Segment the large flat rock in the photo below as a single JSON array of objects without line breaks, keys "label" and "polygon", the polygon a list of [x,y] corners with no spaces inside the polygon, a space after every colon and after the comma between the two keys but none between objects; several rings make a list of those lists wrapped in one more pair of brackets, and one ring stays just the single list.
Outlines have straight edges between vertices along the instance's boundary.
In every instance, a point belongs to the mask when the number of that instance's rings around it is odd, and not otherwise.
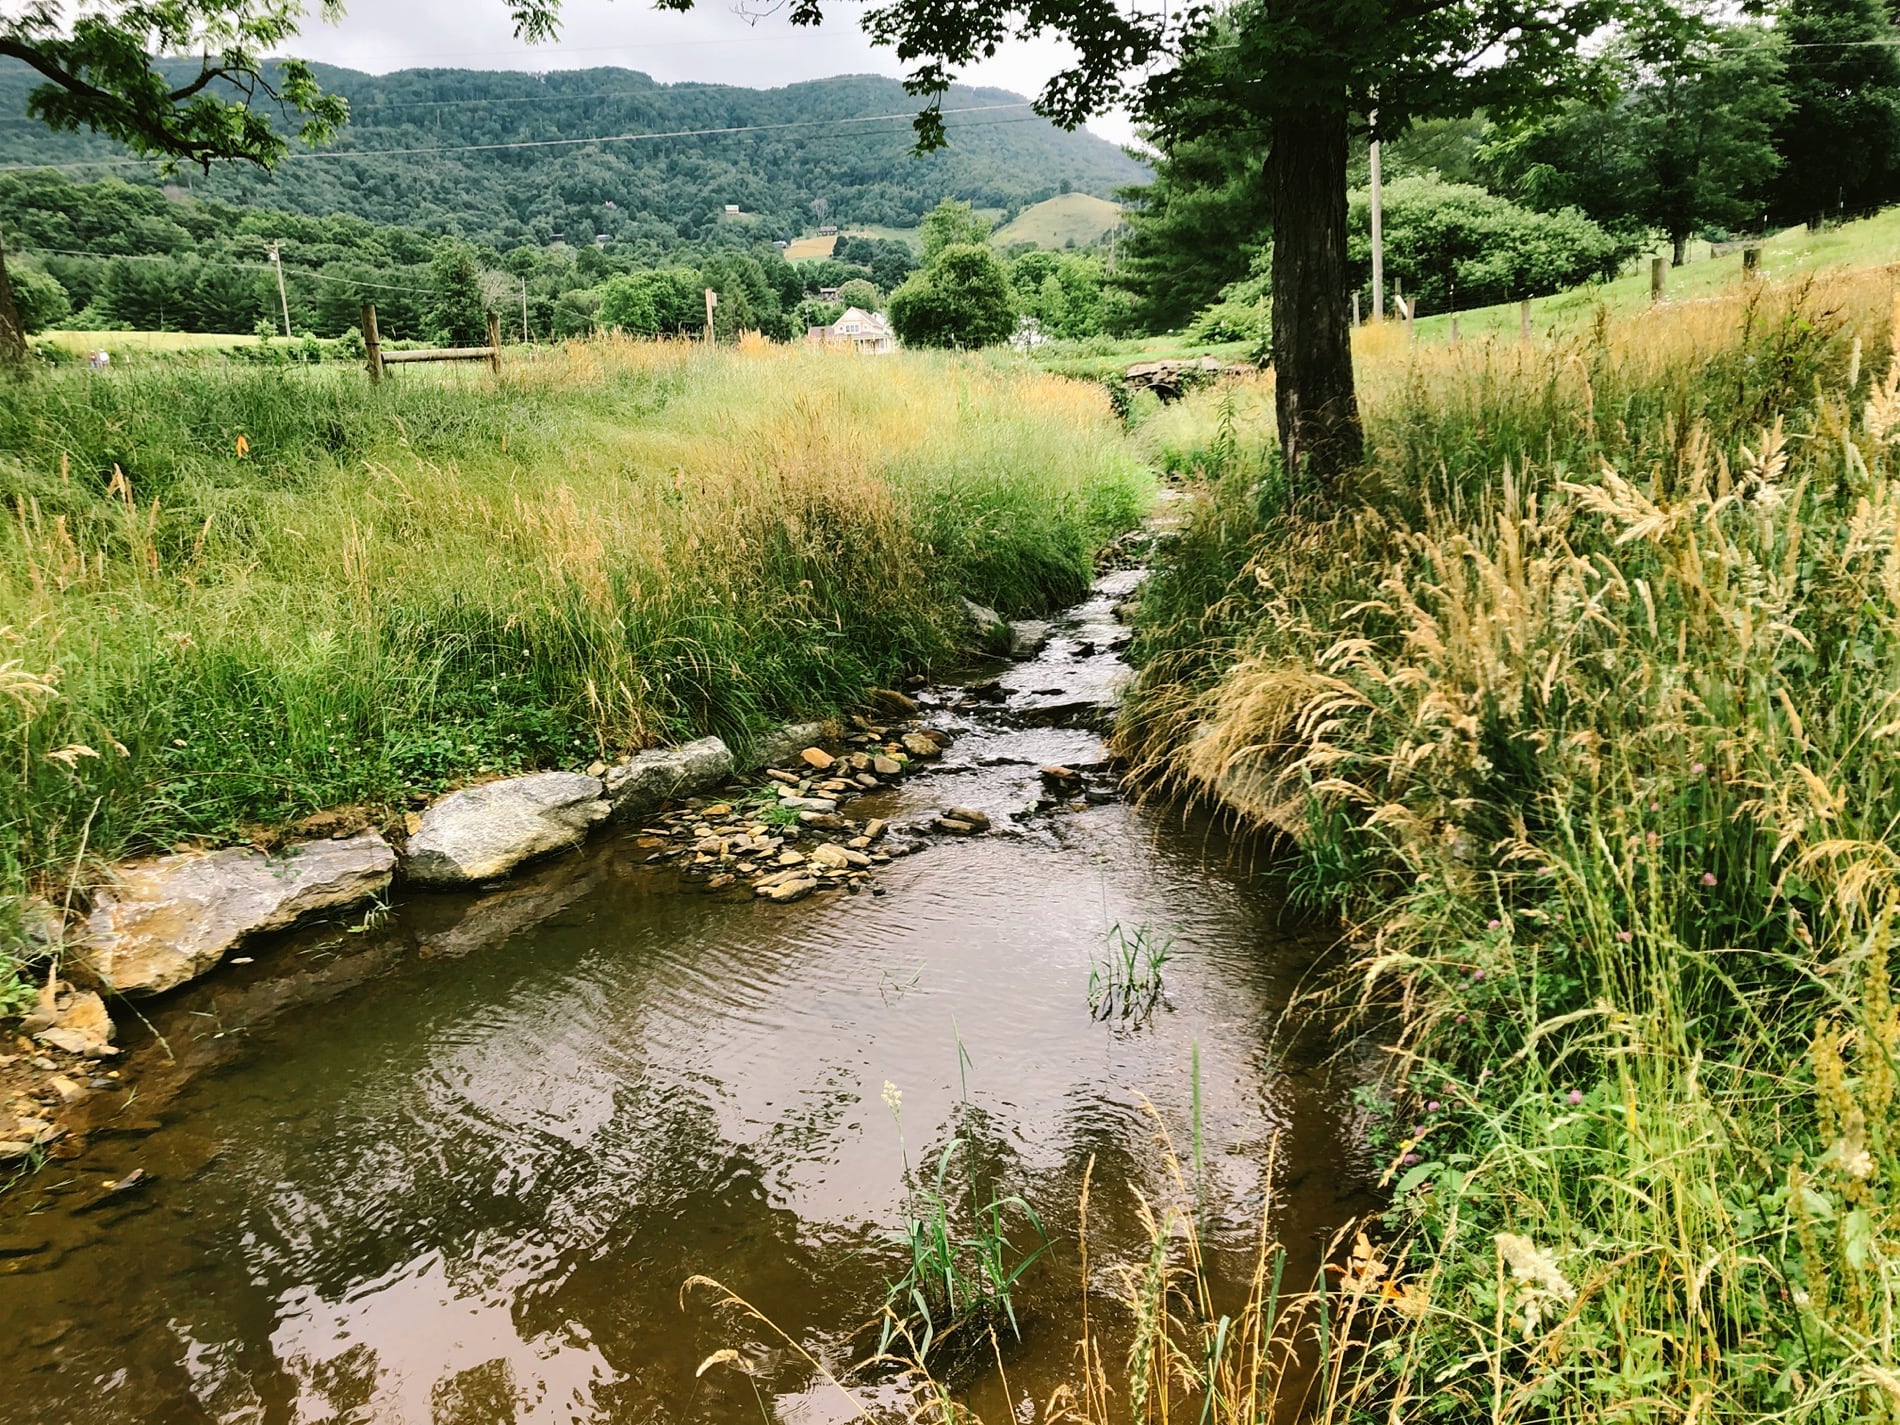
[{"label": "large flat rock", "polygon": [[762,767],[782,767],[794,762],[805,748],[823,745],[829,738],[828,724],[820,721],[783,724],[763,734],[756,743],[753,755],[742,770],[754,771]]},{"label": "large flat rock", "polygon": [[667,800],[693,795],[723,783],[734,771],[734,754],[719,737],[707,737],[681,746],[644,751],[605,772],[605,792],[616,816],[638,816]]},{"label": "large flat rock", "polygon": [[602,780],[575,772],[545,772],[496,781],[452,792],[429,807],[401,853],[404,879],[419,885],[441,887],[463,886],[498,879],[526,861],[579,844],[610,811]]},{"label": "large flat rock", "polygon": [[318,913],[349,908],[379,895],[388,887],[397,857],[380,835],[372,830],[347,839],[306,842],[270,856],[247,848],[173,855],[120,868],[111,883],[98,891],[88,924],[86,959],[109,988],[128,995],[160,993],[206,973],[248,936],[287,928]]}]

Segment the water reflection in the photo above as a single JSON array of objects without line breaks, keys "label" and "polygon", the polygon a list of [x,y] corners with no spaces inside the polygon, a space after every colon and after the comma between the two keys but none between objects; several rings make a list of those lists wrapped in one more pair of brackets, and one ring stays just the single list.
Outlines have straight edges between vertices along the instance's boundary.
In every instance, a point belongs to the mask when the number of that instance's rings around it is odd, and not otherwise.
[{"label": "water reflection", "polygon": [[[1238,1292],[1268,1198],[1288,1242],[1306,1245],[1349,1213],[1355,1178],[1342,1091],[1305,1061],[1279,1019],[1315,948],[1225,865],[1218,836],[1114,803],[1046,824],[1029,820],[1037,760],[1101,755],[1088,733],[992,722],[972,711],[943,777],[892,797],[895,816],[953,800],[992,809],[1001,832],[896,863],[882,877],[889,894],[781,906],[687,894],[629,841],[609,842],[486,897],[422,899],[373,936],[310,935],[166,1005],[155,1024],[179,1057],[175,1069],[147,1073],[148,1100],[70,1174],[47,1174],[0,1207],[0,1418],[11,1420],[450,1421],[839,1420],[844,1406],[783,1343],[679,1294],[689,1275],[718,1277],[836,1369],[849,1363],[898,1263],[905,1149],[880,1093],[887,1080],[902,1089],[902,1138],[914,1162],[946,1141],[967,1094],[1003,1187],[1033,1201],[1058,1244],[1026,1279],[1011,1382],[1038,1401],[1070,1373],[1076,1312],[1075,1199],[1093,1159],[1092,1254],[1098,1264],[1142,1248],[1132,1189],[1165,1186],[1157,1129],[1188,1143],[1197,1048],[1212,1240]],[[1179,942],[1166,971],[1168,1008],[1139,1030],[1094,1022],[1085,999],[1091,962],[1113,923],[1165,927]],[[1092,666],[1104,602],[1014,680],[1033,693],[1063,657]],[[155,1176],[144,1195],[91,1213],[98,1181],[139,1165]],[[694,1372],[722,1346],[740,1347],[756,1374]],[[984,1388],[972,1402],[999,1421],[1016,1406]],[[1288,1171],[1273,1185],[1265,1168],[1276,1144]]]}]

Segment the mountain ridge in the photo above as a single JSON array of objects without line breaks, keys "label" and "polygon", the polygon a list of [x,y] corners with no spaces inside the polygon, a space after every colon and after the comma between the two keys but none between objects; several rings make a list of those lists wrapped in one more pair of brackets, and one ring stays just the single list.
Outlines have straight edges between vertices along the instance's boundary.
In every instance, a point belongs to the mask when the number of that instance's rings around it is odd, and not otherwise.
[{"label": "mountain ridge", "polygon": [[[824,222],[906,228],[946,195],[1010,213],[1069,188],[1103,197],[1148,175],[1144,166],[1095,134],[1062,131],[1030,112],[1028,100],[1002,89],[956,85],[945,98],[951,147],[937,154],[915,157],[910,119],[919,105],[897,80],[875,75],[844,75],[763,89],[695,81],[665,84],[638,70],[615,67],[537,73],[453,68],[396,70],[382,76],[319,64],[320,82],[351,101],[352,119],[327,152],[295,156],[272,174],[228,168],[175,180],[200,197],[318,216],[339,213],[473,238],[504,248],[596,239],[656,252],[687,244],[732,242],[726,204],[737,204],[758,241],[789,239]],[[159,182],[150,167],[122,163],[124,152],[97,135],[53,133],[22,117],[33,74],[15,62],[0,62],[0,135],[11,163],[88,165],[68,175]]]}]

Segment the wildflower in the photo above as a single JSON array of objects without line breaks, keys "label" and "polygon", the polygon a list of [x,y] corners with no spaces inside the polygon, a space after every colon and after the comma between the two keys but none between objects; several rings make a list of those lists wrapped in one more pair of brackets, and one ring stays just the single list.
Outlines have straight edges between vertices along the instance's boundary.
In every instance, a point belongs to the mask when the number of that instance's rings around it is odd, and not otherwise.
[{"label": "wildflower", "polygon": [[1502,928],[1502,921],[1496,918],[1491,918],[1487,924],[1487,930],[1495,932]]},{"label": "wildflower", "polygon": [[1468,1022],[1468,1016],[1463,1013],[1459,1013],[1456,1018],[1455,1022],[1461,1025]]},{"label": "wildflower", "polygon": [[1628,944],[1633,942],[1633,933],[1627,929],[1616,931],[1615,938],[1619,943]]},{"label": "wildflower", "polygon": [[1654,800],[1649,803],[1649,809],[1652,813],[1660,811],[1660,803]]},{"label": "wildflower", "polygon": [[1718,884],[1718,880],[1714,873],[1705,871],[1700,878],[1700,883],[1705,887],[1714,887]]},{"label": "wildflower", "polygon": [[1494,1237],[1498,1253],[1520,1286],[1516,1300],[1520,1323],[1527,1338],[1533,1336],[1540,1328],[1546,1303],[1550,1299],[1567,1304],[1575,1299],[1576,1290],[1563,1276],[1549,1255],[1527,1238],[1516,1234],[1504,1233]]},{"label": "wildflower", "polygon": [[1475,983],[1484,981],[1486,977],[1485,969],[1479,968],[1473,971],[1471,977]]},{"label": "wildflower", "polygon": [[1567,1102],[1573,1106],[1581,1105],[1584,1100],[1583,1092],[1573,1087],[1567,1094]]},{"label": "wildflower", "polygon": [[1430,1100],[1427,1105],[1427,1111],[1430,1113],[1436,1113],[1440,1111],[1441,1107],[1440,1101],[1436,1100]]},{"label": "wildflower", "polygon": [[881,1097],[887,1108],[894,1116],[899,1113],[901,1106],[901,1092],[893,1082],[886,1080],[883,1086]]},{"label": "wildflower", "polygon": [[1547,864],[1539,868],[1539,874],[1545,876],[1550,876],[1556,874],[1557,868],[1553,865]]},{"label": "wildflower", "polygon": [[1701,776],[1705,774],[1707,769],[1704,763],[1698,761],[1691,766],[1690,771],[1693,776]]},{"label": "wildflower", "polygon": [[1415,1152],[1407,1152],[1401,1159],[1402,1165],[1408,1167],[1417,1165],[1421,1160],[1420,1155]]}]

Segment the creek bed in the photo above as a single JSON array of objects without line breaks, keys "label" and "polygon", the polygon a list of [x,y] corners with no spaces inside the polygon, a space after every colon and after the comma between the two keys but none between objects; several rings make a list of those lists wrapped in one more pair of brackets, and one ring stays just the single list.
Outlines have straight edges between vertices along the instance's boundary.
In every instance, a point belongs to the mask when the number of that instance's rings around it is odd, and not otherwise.
[{"label": "creek bed", "polygon": [[[849,1417],[846,1403],[778,1342],[680,1289],[696,1273],[718,1278],[836,1370],[863,1356],[888,1277],[904,1266],[905,1165],[932,1165],[956,1123],[992,1183],[1035,1204],[1054,1243],[1018,1288],[1022,1340],[1006,1342],[1010,1389],[976,1381],[967,1399],[997,1425],[1071,1378],[1079,1310],[1077,1199],[1090,1160],[1090,1307],[1119,1359],[1111,1266],[1145,1251],[1134,1190],[1169,1195],[1158,1126],[1187,1150],[1199,1057],[1206,1211],[1216,1274],[1241,1295],[1263,1209],[1309,1279],[1322,1241],[1365,1202],[1348,1085],[1285,1019],[1325,939],[1300,929],[1211,824],[1117,801],[1038,812],[1041,763],[1100,764],[1100,714],[1124,674],[1113,607],[1139,576],[1109,574],[1034,659],[1007,666],[986,696],[953,686],[924,696],[929,719],[957,735],[940,766],[853,808],[902,822],[954,803],[988,810],[996,825],[985,837],[938,842],[879,871],[881,895],[836,893],[788,906],[693,890],[628,835],[607,839],[487,894],[412,897],[373,930],[309,930],[160,1004],[132,1041],[139,1090],[92,1134],[89,1149],[0,1198],[0,1421],[760,1421],[816,1425]],[[1163,1004],[1144,1020],[1095,1017],[1089,981],[1113,925],[1173,936]],[[741,1350],[754,1374],[696,1367],[723,1346]],[[148,1176],[137,1192],[101,1191],[136,1169]],[[901,1093],[901,1131],[884,1099],[887,1082]]]}]

